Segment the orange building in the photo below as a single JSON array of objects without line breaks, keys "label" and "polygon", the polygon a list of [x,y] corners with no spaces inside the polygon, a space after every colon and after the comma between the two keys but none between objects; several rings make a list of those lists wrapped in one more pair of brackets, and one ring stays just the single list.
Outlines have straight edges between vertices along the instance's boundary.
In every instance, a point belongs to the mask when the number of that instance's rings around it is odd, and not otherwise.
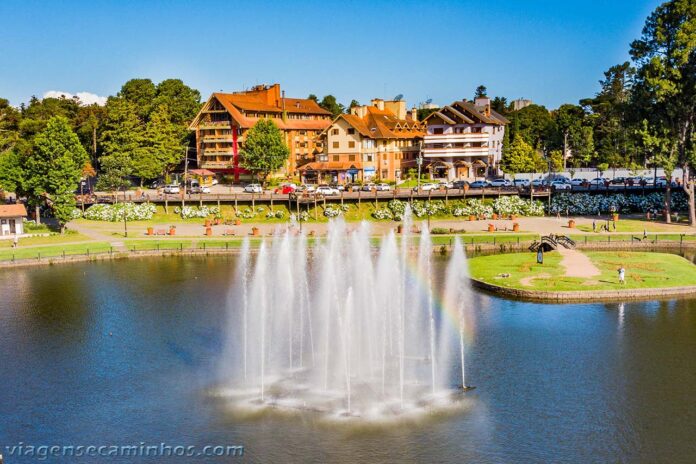
[{"label": "orange building", "polygon": [[299,167],[314,160],[317,153],[322,152],[323,148],[320,133],[331,124],[331,113],[321,108],[315,101],[307,99],[285,98],[279,84],[254,86],[251,90],[231,93],[213,93],[188,128],[196,132],[197,159],[199,168],[208,169],[217,173],[232,174],[236,182],[249,174],[240,166],[240,151],[243,146],[246,133],[259,119],[270,118],[284,133],[286,143],[290,151],[290,156],[280,174],[288,176],[296,175]]},{"label": "orange building", "polygon": [[317,160],[304,165],[299,169],[305,182],[345,182],[398,181],[404,178],[407,169],[415,168],[420,149],[420,145],[425,133],[425,125],[417,120],[416,110],[407,111],[406,102],[402,100],[388,101],[374,99],[371,104],[352,108],[351,113],[338,116],[324,132],[325,141],[323,153],[317,156]]}]

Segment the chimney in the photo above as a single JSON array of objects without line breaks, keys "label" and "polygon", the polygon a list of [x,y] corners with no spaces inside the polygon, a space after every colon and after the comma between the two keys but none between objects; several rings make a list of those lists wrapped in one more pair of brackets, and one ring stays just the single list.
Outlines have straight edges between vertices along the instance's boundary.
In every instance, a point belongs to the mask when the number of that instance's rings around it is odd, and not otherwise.
[{"label": "chimney", "polygon": [[414,107],[410,110],[411,120],[415,122],[419,121],[418,120],[417,109],[418,108]]},{"label": "chimney", "polygon": [[285,121],[286,121],[287,118],[285,106],[285,91],[282,91],[281,106],[282,104],[282,120]]},{"label": "chimney", "polygon": [[480,97],[475,99],[475,106],[476,106],[478,110],[483,112],[485,116],[490,117],[491,113],[491,103],[490,98],[486,97]]},{"label": "chimney", "polygon": [[385,110],[384,109],[384,100],[380,99],[373,99],[371,102],[372,106],[376,107],[381,111]]}]

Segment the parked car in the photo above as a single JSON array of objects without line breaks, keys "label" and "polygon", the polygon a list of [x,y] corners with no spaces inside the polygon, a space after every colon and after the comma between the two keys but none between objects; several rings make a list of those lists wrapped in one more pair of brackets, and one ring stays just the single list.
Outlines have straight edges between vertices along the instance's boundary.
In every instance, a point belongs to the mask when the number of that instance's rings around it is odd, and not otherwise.
[{"label": "parked car", "polygon": [[530,181],[527,179],[514,179],[513,184],[514,186],[524,188],[528,188],[530,185]]},{"label": "parked car", "polygon": [[453,188],[453,183],[451,182],[444,181],[440,181],[437,187],[440,189],[449,189]]},{"label": "parked car", "polygon": [[563,181],[556,180],[551,183],[551,188],[555,190],[571,190],[572,187],[570,183],[567,183]]},{"label": "parked car", "polygon": [[349,184],[345,184],[344,189],[349,192],[355,192],[360,190],[361,189],[361,185],[360,184],[350,183]]},{"label": "parked car", "polygon": [[610,181],[610,185],[625,185],[627,179],[623,177],[615,177]]},{"label": "parked car", "polygon": [[192,185],[188,188],[188,192],[192,194],[209,193],[210,193],[210,187],[206,186],[201,186],[198,184],[194,184],[196,185]]},{"label": "parked car", "polygon": [[218,185],[219,182],[217,178],[215,177],[213,177],[212,182],[211,182],[213,186],[216,185]]},{"label": "parked car", "polygon": [[534,187],[541,187],[545,185],[544,181],[540,178],[539,179],[535,179],[531,181],[531,185]]},{"label": "parked car", "polygon": [[316,185],[312,184],[304,184],[297,188],[298,191],[306,193],[313,193],[316,189]]},{"label": "parked car", "polygon": [[494,179],[488,184],[492,187],[498,188],[505,187],[510,187],[513,185],[511,181],[507,179],[501,178],[497,179]]},{"label": "parked car", "polygon": [[244,187],[244,192],[248,193],[259,194],[263,193],[262,185],[258,184],[249,184]]},{"label": "parked car", "polygon": [[461,189],[459,190],[466,188],[464,187],[469,185],[469,183],[467,181],[463,180],[457,180],[452,183],[452,188],[455,189]]},{"label": "parked car", "polygon": [[326,184],[322,184],[317,187],[315,193],[321,195],[325,196],[329,196],[340,195],[340,191]]},{"label": "parked car", "polygon": [[486,188],[490,186],[489,182],[488,182],[484,180],[480,180],[470,183],[470,188]]},{"label": "parked car", "polygon": [[[428,191],[437,189],[437,185],[433,183],[424,183],[420,185],[420,191]],[[413,188],[413,191],[416,192],[418,191],[418,186],[417,186]]]},{"label": "parked car", "polygon": [[589,181],[589,185],[592,186],[597,186],[597,187],[606,185],[607,181],[605,178],[601,177],[597,177]]},{"label": "parked car", "polygon": [[336,189],[340,192],[341,191],[345,191],[345,185],[343,184],[339,184],[334,182],[329,184],[330,187]]},{"label": "parked car", "polygon": [[570,185],[573,187],[577,187],[581,186],[585,183],[585,179],[579,178],[575,178],[570,181]]},{"label": "parked car", "polygon": [[160,188],[164,186],[164,181],[160,180],[155,180],[148,186],[152,189],[156,189]]},{"label": "parked car", "polygon": [[641,185],[641,181],[643,180],[641,176],[633,176],[635,177],[630,177],[626,178],[626,183],[630,186],[637,186]]},{"label": "parked car", "polygon": [[294,192],[297,190],[297,186],[295,184],[291,183],[284,183],[279,186],[279,187],[275,189],[275,193],[285,194],[289,194]]},{"label": "parked car", "polygon": [[164,193],[167,194],[176,194],[180,193],[180,188],[178,184],[169,184],[164,187]]},{"label": "parked car", "polygon": [[376,185],[373,183],[366,183],[368,184],[364,184],[361,189],[363,191],[373,191],[371,190],[376,189]]},{"label": "parked car", "polygon": [[390,185],[386,183],[380,183],[376,185],[376,190],[379,191],[390,191],[391,189]]}]

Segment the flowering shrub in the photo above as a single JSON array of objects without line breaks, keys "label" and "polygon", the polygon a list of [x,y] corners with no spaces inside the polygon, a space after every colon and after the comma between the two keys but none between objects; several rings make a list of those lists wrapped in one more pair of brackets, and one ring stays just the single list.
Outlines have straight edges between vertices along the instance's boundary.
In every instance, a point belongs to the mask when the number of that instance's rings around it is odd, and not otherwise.
[{"label": "flowering shrub", "polygon": [[544,214],[544,207],[542,202],[538,201],[531,202],[523,199],[518,196],[502,196],[493,201],[493,210],[497,213],[503,216],[517,215],[522,216],[539,216]]},{"label": "flowering shrub", "polygon": [[87,219],[92,220],[116,222],[124,220],[124,214],[126,220],[130,221],[143,220],[147,220],[151,219],[156,210],[155,205],[150,203],[143,203],[139,204],[131,203],[118,203],[116,204],[97,204],[93,205],[86,210],[84,216]]},{"label": "flowering shrub", "polygon": [[71,219],[78,219],[82,217],[82,211],[78,208],[73,208],[72,212],[71,213]]},{"label": "flowering shrub", "polygon": [[299,215],[299,220],[302,221],[308,221],[309,219],[309,213],[306,211],[301,211]]},{"label": "flowering shrub", "polygon": [[391,209],[387,208],[382,208],[375,210],[372,214],[373,217],[379,220],[389,220],[394,219],[394,214],[393,214]]},{"label": "flowering shrub", "polygon": [[[609,195],[591,195],[586,193],[568,194],[558,194],[552,198],[550,210],[551,213],[564,213],[584,215],[602,213],[618,212],[622,213],[635,212],[646,212],[650,210],[659,210],[663,208],[664,197],[662,193],[655,192],[647,195],[617,193]],[[672,193],[671,206],[672,210],[682,210],[687,208],[687,199],[683,192],[677,191]]]},{"label": "flowering shrub", "polygon": [[182,218],[186,219],[191,218],[205,218],[211,215],[219,215],[220,211],[218,207],[214,206],[215,207],[201,206],[203,207],[187,206],[182,207],[175,207],[174,211],[176,214],[180,214]]},{"label": "flowering shrub", "polygon": [[452,215],[459,217],[472,215],[478,217],[491,217],[494,211],[492,206],[485,204],[480,200],[474,199],[470,199],[456,205],[452,209]]},{"label": "flowering shrub", "polygon": [[282,210],[278,210],[276,211],[270,211],[266,214],[266,218],[269,219],[275,219],[273,218],[281,219],[284,217],[284,213]]},{"label": "flowering shrub", "polygon": [[327,206],[324,210],[323,214],[328,218],[334,218],[338,216],[344,212],[345,210],[343,207],[335,205],[327,205]]},{"label": "flowering shrub", "polygon": [[246,219],[250,219],[255,217],[256,213],[249,207],[245,208],[240,211],[237,211],[236,216],[239,217]]}]

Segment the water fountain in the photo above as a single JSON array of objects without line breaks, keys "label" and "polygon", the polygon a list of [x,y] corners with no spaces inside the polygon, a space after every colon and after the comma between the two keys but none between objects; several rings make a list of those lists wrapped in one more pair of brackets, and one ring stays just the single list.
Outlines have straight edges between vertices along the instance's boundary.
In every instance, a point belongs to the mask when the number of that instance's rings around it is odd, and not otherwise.
[{"label": "water fountain", "polygon": [[[327,241],[309,248],[305,236],[285,232],[262,244],[253,258],[247,241],[242,247],[230,309],[230,327],[223,368],[226,386],[225,393],[235,408],[297,410],[307,410],[333,417],[389,418],[415,414],[452,405],[466,388],[465,375],[464,311],[469,287],[465,254],[458,239],[454,244],[442,292],[433,285],[433,251],[430,235],[424,226],[419,235],[409,235],[412,220],[407,212],[400,239],[392,232],[382,237],[378,248],[371,241],[369,223],[350,227],[340,219],[330,222]],[[461,368],[461,385],[451,380]]]}]

